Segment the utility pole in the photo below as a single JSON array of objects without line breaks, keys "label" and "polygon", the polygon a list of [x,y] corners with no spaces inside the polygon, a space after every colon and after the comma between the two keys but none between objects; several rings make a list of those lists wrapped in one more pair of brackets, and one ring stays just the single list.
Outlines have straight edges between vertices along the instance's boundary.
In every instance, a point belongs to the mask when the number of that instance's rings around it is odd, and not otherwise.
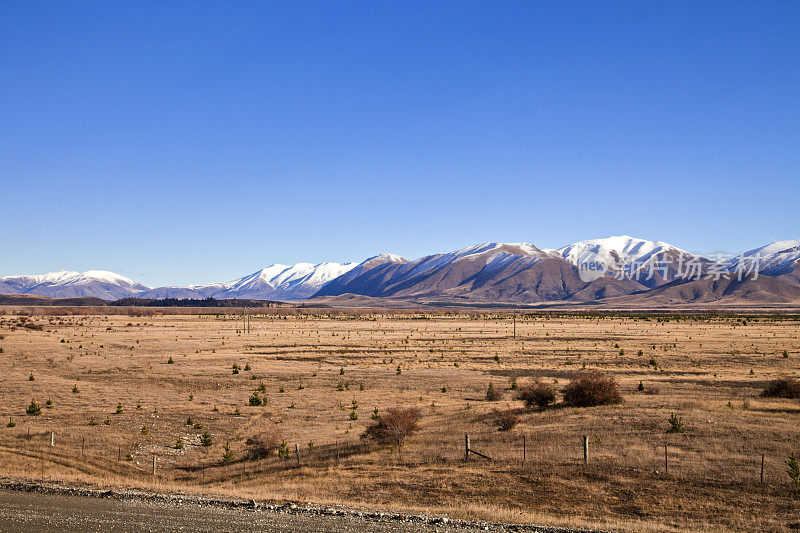
[{"label": "utility pole", "polygon": [[516,310],[514,310],[513,313],[513,337],[515,340],[516,336]]}]

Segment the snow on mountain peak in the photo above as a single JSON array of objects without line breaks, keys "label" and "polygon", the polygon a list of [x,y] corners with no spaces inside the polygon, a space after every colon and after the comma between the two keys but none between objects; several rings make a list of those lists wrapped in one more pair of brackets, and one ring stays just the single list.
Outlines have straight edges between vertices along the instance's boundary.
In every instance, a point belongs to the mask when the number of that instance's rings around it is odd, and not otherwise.
[{"label": "snow on mountain peak", "polygon": [[384,261],[398,263],[405,263],[409,261],[401,256],[396,254],[383,252],[375,256],[371,257],[364,261],[364,263],[371,261]]},{"label": "snow on mountain peak", "polygon": [[0,278],[0,293],[34,294],[53,297],[95,297],[112,300],[134,295],[149,288],[130,279],[111,272],[99,270],[90,270],[85,272],[65,271],[58,271],[35,275],[8,276]]},{"label": "snow on mountain peak", "polygon": [[690,255],[683,250],[662,241],[654,241],[623,235],[604,238],[580,241],[555,250],[563,258],[573,264],[577,264],[587,256],[591,256],[595,260],[600,261],[608,267],[635,262],[642,263],[657,255],[667,252],[675,252]]},{"label": "snow on mountain peak", "polygon": [[87,270],[80,275],[85,278],[89,278],[109,283],[125,284],[136,285],[137,283],[131,279],[109,271],[99,270]]},{"label": "snow on mountain peak", "polygon": [[[647,287],[655,287],[679,276],[675,265],[695,255],[662,241],[653,241],[624,235],[580,241],[557,249],[542,249],[525,242],[508,243],[486,242],[446,253],[434,254],[410,261],[396,254],[382,253],[357,264],[329,262],[318,263],[274,264],[229,282],[179,287],[159,287],[151,289],[119,274],[103,270],[79,272],[63,270],[41,274],[0,277],[0,294],[34,294],[61,298],[90,296],[111,300],[127,297],[168,298],[264,299],[297,301],[309,298],[331,282],[338,286],[347,286],[366,272],[372,272],[356,284],[358,290],[369,290],[366,285],[378,283],[382,280],[421,279],[440,271],[448,282],[478,268],[483,277],[512,265],[518,269],[525,269],[543,259],[552,258],[569,262],[584,273],[588,271],[601,276],[635,265],[640,273],[648,264],[650,272],[667,264],[664,273],[637,281]],[[728,263],[733,269],[742,256],[750,259],[757,255],[760,259],[759,271],[772,276],[794,276],[800,264],[800,239],[779,241],[745,252]]]},{"label": "snow on mountain peak", "polygon": [[210,295],[216,298],[282,299],[295,300],[307,298],[327,282],[347,272],[357,265],[353,262],[342,264],[333,262],[317,263],[298,263],[294,265],[275,264],[233,281],[226,283],[223,289]]},{"label": "snow on mountain peak", "polygon": [[800,261],[800,239],[788,240],[776,241],[766,245],[743,253],[731,259],[729,269],[734,270],[740,267],[749,268],[756,267],[760,272],[773,273],[778,273],[778,271],[794,268]]},{"label": "snow on mountain peak", "polygon": [[787,254],[800,253],[800,239],[794,240],[786,240],[776,241],[766,245],[743,253],[742,255],[746,257],[758,254],[762,256],[769,256],[779,254]]}]

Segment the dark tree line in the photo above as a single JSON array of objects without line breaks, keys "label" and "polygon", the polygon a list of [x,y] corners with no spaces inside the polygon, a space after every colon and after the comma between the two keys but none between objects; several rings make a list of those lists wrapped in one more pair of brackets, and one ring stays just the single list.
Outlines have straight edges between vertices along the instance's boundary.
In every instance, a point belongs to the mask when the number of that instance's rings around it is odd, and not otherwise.
[{"label": "dark tree line", "polygon": [[279,302],[264,300],[232,299],[222,299],[218,300],[211,297],[203,299],[179,299],[175,298],[157,299],[149,299],[129,297],[110,302],[110,305],[117,306],[167,307],[265,307]]}]

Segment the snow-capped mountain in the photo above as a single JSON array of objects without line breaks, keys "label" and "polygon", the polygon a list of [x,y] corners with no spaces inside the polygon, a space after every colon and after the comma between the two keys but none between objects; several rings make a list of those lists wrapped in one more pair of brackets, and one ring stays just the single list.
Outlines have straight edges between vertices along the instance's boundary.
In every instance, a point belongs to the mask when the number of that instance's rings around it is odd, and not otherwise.
[{"label": "snow-capped mountain", "polygon": [[153,288],[136,295],[136,297],[148,299],[164,299],[168,298],[181,299],[204,299],[212,296],[227,287],[227,283],[211,283],[213,284],[182,286],[165,286]]},{"label": "snow-capped mountain", "polygon": [[795,240],[789,240],[777,241],[761,247],[742,253],[741,256],[734,259],[734,265],[737,260],[742,258],[755,260],[759,261],[761,270],[765,271],[786,268],[793,268],[800,260],[800,239]]},{"label": "snow-capped mountain", "polygon": [[356,263],[337,263],[327,262],[315,265],[310,263],[299,263],[291,266],[276,264],[232,281],[202,285],[172,286],[151,288],[114,273],[103,271],[72,272],[64,271],[35,275],[7,276],[0,279],[0,294],[31,294],[61,298],[78,297],[96,297],[109,300],[131,297],[159,299],[171,298],[184,299],[202,299],[210,297],[217,298],[302,300],[307,298],[328,282],[355,267]]},{"label": "snow-capped mountain", "polygon": [[777,241],[755,249],[744,252],[730,261],[729,268],[733,271],[740,270],[745,273],[755,269],[761,274],[797,281],[800,281],[800,239]]},{"label": "snow-capped mountain", "polygon": [[213,294],[216,299],[229,298],[265,299],[288,300],[301,300],[310,297],[329,281],[346,273],[357,265],[353,262],[343,264],[330,262],[315,265],[310,263],[299,263],[292,266],[276,264],[228,283],[225,289]]},{"label": "snow-capped mountain", "polygon": [[605,264],[609,270],[615,269],[617,265],[636,262],[643,263],[660,254],[667,252],[689,253],[662,241],[652,241],[625,235],[597,239],[580,241],[554,250],[566,260],[577,265],[582,257],[589,255],[594,256]]},{"label": "snow-capped mountain", "polygon": [[596,268],[598,273],[613,273],[633,279],[647,287],[655,287],[691,273],[690,266],[693,261],[704,270],[706,260],[665,242],[648,240],[625,235],[580,241],[549,252],[555,253],[567,261],[581,269],[588,268]]},{"label": "snow-capped mountain", "polygon": [[275,264],[229,282],[181,287],[159,287],[143,292],[139,297],[160,299],[169,298],[185,298],[196,299],[212,297],[216,299],[259,299],[282,300],[302,300],[309,297],[329,281],[346,273],[357,265],[353,262],[343,264],[332,262],[319,263],[321,264],[299,263],[292,265]]},{"label": "snow-capped mountain", "polygon": [[730,297],[765,301],[792,302],[800,286],[800,239],[775,242],[746,252],[721,266],[734,271],[744,262],[758,258],[758,272],[766,279],[737,281],[727,285],[707,282],[712,262],[667,243],[622,235],[576,242],[558,249],[541,249],[529,243],[483,243],[446,253],[432,254],[412,261],[395,254],[384,253],[371,257],[360,263],[300,263],[293,265],[275,264],[231,281],[207,284],[150,288],[112,272],[95,270],[82,273],[63,271],[31,276],[8,276],[0,278],[0,294],[29,294],[62,298],[91,297],[113,300],[127,297],[193,299],[245,299],[299,301],[318,296],[336,296],[348,294],[371,297],[445,301],[508,302],[591,301],[609,297],[673,301],[711,302]]},{"label": "snow-capped mountain", "polygon": [[30,275],[8,276],[0,278],[0,293],[11,294],[34,294],[38,295],[63,298],[78,297],[95,297],[109,300],[113,300],[135,295],[149,288],[130,279],[111,272],[99,270],[91,270],[86,272],[62,271],[52,272],[39,275]]},{"label": "snow-capped mountain", "polygon": [[[528,243],[484,243],[447,253],[427,256],[413,261],[393,260],[382,255],[366,261],[347,274],[322,287],[315,296],[332,296],[350,293],[367,296],[400,298],[461,299],[536,301],[566,298],[587,286],[578,279],[576,268],[554,254],[543,251]],[[642,288],[638,284],[632,290]]]}]

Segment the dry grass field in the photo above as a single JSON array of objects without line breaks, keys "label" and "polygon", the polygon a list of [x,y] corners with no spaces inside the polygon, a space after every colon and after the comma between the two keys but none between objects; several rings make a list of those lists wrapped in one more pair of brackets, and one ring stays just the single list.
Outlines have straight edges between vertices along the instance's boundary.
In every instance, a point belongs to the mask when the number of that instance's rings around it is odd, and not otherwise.
[{"label": "dry grass field", "polygon": [[[693,317],[529,315],[517,318],[515,339],[511,317],[493,314],[305,313],[282,309],[252,316],[250,334],[241,332],[242,317],[215,313],[143,316],[75,314],[19,316],[8,308],[0,318],[0,416],[0,476],[85,482],[106,486],[163,488],[264,499],[283,499],[445,513],[454,517],[586,526],[634,531],[691,530],[777,531],[800,528],[800,493],[793,488],[785,466],[790,452],[800,453],[800,400],[760,398],[759,394],[772,378],[800,374],[800,322],[797,317],[697,316]],[[544,409],[525,409],[512,387],[543,381],[560,390],[583,369],[607,371],[619,381],[623,403],[574,409],[560,403]],[[421,407],[420,431],[408,439],[401,452],[359,439],[376,408],[379,415],[395,405]],[[246,439],[265,430],[286,443],[290,457],[250,458]],[[515,414],[520,422],[507,432],[494,424],[500,411]],[[464,434],[470,434],[473,448],[492,458],[464,461]],[[682,419],[683,433],[668,433],[670,414]],[[487,402],[485,393],[490,382],[503,398]],[[589,438],[589,464],[583,465],[583,435]],[[39,416],[25,414],[33,398],[41,408]],[[249,404],[258,388],[266,405]],[[212,438],[210,447],[200,444],[204,431]],[[765,486],[759,485],[763,453]],[[157,456],[157,475],[152,474],[152,456]],[[300,467],[293,451],[299,445]],[[665,473],[665,444],[669,469]]]}]

